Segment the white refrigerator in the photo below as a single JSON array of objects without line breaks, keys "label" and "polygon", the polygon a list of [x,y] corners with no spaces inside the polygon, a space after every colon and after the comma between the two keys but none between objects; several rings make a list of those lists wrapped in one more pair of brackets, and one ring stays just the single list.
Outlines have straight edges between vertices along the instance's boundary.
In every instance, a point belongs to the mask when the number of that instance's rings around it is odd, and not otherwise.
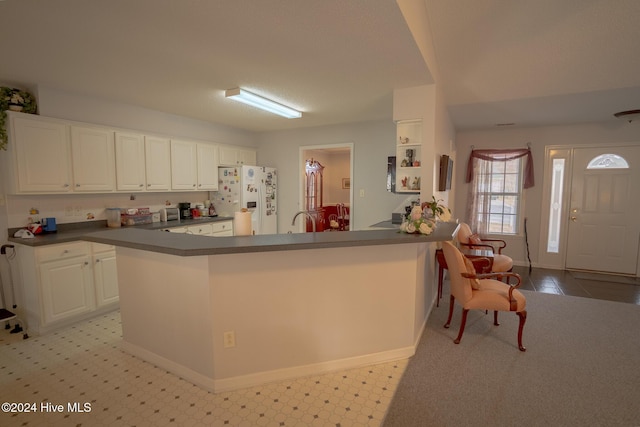
[{"label": "white refrigerator", "polygon": [[235,213],[246,207],[252,214],[252,229],[254,234],[277,234],[277,174],[276,169],[268,167],[243,165],[238,167],[219,167],[219,186],[218,191],[213,193],[212,202],[219,216],[233,217]]}]

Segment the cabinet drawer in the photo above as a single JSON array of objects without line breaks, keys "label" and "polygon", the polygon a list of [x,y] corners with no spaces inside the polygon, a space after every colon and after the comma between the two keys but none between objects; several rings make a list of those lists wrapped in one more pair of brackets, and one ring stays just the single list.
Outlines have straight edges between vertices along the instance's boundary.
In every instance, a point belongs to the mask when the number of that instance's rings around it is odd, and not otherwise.
[{"label": "cabinet drawer", "polygon": [[115,247],[114,245],[110,245],[98,243],[91,243],[92,252],[95,253],[101,253],[106,252],[115,251]]},{"label": "cabinet drawer", "polygon": [[232,221],[223,221],[219,222],[214,222],[212,225],[213,231],[211,232],[216,233],[226,231],[231,231],[233,230]]},{"label": "cabinet drawer", "polygon": [[231,230],[227,230],[229,231],[225,231],[214,233],[211,235],[214,237],[218,237],[233,236],[233,231]]},{"label": "cabinet drawer", "polygon": [[187,233],[197,235],[207,235],[211,234],[212,230],[212,228],[210,224],[201,224],[203,225],[191,226],[187,228]]},{"label": "cabinet drawer", "polygon": [[53,245],[46,247],[37,249],[36,256],[38,262],[45,262],[55,260],[65,259],[89,254],[89,250],[88,243],[84,242],[78,242],[76,243]]}]

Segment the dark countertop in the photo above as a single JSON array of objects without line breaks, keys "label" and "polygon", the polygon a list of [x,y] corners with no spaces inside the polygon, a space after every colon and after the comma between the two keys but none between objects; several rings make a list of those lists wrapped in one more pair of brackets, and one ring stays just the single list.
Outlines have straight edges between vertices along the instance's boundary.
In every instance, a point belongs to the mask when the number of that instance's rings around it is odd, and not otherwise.
[{"label": "dark countertop", "polygon": [[[57,224],[58,231],[54,233],[40,234],[31,239],[18,238],[12,237],[14,232],[19,229],[8,229],[9,234],[8,241],[29,246],[40,246],[63,243],[67,243],[75,241],[82,240],[86,234],[101,231],[107,232],[119,230],[125,230],[129,232],[133,230],[159,230],[176,227],[185,227],[189,226],[222,221],[233,221],[232,217],[202,217],[197,219],[159,222],[149,224],[133,226],[126,226],[118,228],[108,228],[106,220],[67,224]],[[174,234],[172,233],[163,233],[166,234]]]},{"label": "dark countertop", "polygon": [[369,230],[344,232],[280,234],[230,237],[216,237],[180,234],[181,233],[159,233],[137,227],[113,229],[85,234],[81,238],[87,241],[179,256],[195,256],[293,250],[385,245],[446,241],[451,241],[458,227],[458,223],[447,223],[441,222],[431,235],[405,234],[393,229],[385,230]]}]

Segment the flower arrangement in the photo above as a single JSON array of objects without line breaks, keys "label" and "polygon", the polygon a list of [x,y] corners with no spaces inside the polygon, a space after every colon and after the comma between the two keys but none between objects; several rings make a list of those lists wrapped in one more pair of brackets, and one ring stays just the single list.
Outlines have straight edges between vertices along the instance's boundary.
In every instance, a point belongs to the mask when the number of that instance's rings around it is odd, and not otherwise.
[{"label": "flower arrangement", "polygon": [[422,209],[429,209],[432,218],[447,222],[451,220],[452,215],[450,209],[443,205],[439,203],[443,201],[442,199],[436,200],[434,196],[432,196],[432,200],[421,205]]},{"label": "flower arrangement", "polygon": [[8,139],[6,127],[6,110],[21,111],[27,113],[36,113],[37,107],[35,98],[28,92],[13,88],[5,87],[0,87],[0,150],[6,150]]},{"label": "flower arrangement", "polygon": [[414,206],[405,220],[400,227],[400,231],[405,233],[412,234],[417,233],[427,235],[431,234],[434,230],[436,226],[436,223],[434,219],[426,218],[422,209],[421,206]]}]

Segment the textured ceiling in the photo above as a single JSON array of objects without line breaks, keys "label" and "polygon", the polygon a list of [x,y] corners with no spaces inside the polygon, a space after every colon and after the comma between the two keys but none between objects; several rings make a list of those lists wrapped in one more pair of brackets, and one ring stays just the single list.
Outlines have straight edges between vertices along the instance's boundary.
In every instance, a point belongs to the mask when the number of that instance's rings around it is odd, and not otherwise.
[{"label": "textured ceiling", "polygon": [[[611,120],[615,111],[640,108],[640,55],[635,53],[640,34],[640,1],[634,0],[501,0],[399,0],[400,5],[418,5],[427,25],[416,44],[396,1],[389,0],[0,0],[0,49],[5,52],[0,69],[0,84],[34,88],[39,85],[117,101],[254,131],[263,131],[392,118],[392,89],[430,84],[437,75],[456,128],[488,127],[507,122],[529,125]],[[223,91],[238,85],[304,111],[303,119],[285,119],[224,99]],[[428,66],[417,45],[431,45],[436,58]]]}]

